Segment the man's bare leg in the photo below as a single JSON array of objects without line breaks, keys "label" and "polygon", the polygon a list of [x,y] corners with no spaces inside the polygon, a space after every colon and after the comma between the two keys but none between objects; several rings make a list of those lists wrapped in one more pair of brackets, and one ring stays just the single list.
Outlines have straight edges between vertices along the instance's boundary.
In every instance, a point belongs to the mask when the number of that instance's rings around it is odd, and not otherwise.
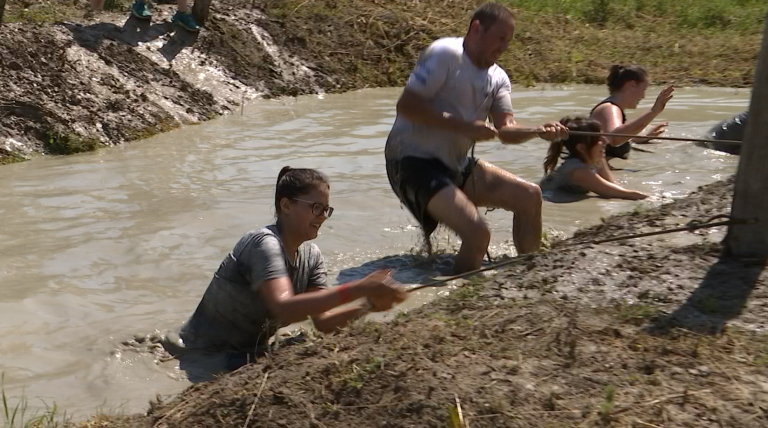
[{"label": "man's bare leg", "polygon": [[490,242],[490,230],[481,217],[473,202],[456,186],[450,185],[440,190],[427,204],[427,213],[440,223],[445,225],[458,234],[462,241],[461,248],[455,259],[454,266],[454,274],[466,272],[481,267],[483,258]]},{"label": "man's bare leg", "polygon": [[537,251],[540,246],[542,230],[542,195],[540,187],[536,184],[523,180],[511,173],[484,161],[478,161],[463,188],[466,193],[477,206],[505,209],[514,213],[513,228],[513,235],[515,246],[519,255]]}]

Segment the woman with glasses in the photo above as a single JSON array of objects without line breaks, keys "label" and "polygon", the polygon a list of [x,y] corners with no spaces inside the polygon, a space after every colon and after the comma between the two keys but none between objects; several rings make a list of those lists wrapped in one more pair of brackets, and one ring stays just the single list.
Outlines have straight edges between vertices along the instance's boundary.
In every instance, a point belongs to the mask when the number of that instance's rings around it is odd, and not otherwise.
[{"label": "woman with glasses", "polygon": [[[266,227],[247,232],[224,259],[214,275],[195,312],[181,328],[178,335],[170,335],[163,340],[163,344],[170,353],[181,358],[193,350],[212,351],[223,355],[224,370],[233,370],[249,361],[267,346],[268,341],[280,327],[311,318],[316,328],[322,332],[331,332],[346,325],[369,311],[385,311],[405,300],[407,293],[384,271],[378,271],[360,280],[330,288],[327,283],[327,273],[320,250],[311,240],[317,237],[320,227],[334,212],[329,205],[330,187],[327,176],[313,169],[295,169],[285,166],[278,175],[275,197],[276,222]],[[342,308],[337,307],[362,298],[365,303]]]}]

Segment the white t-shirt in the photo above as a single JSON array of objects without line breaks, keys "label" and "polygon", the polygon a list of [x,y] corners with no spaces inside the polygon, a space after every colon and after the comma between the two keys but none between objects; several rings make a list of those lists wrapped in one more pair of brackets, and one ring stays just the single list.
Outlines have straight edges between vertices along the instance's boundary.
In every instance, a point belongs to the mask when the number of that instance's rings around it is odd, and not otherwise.
[{"label": "white t-shirt", "polygon": [[[464,39],[459,37],[437,39],[421,54],[408,80],[405,88],[427,99],[432,107],[439,112],[445,112],[468,121],[486,120],[490,113],[501,112],[512,113],[511,94],[511,84],[508,76],[502,68],[495,64],[486,69],[477,68],[464,52],[463,43]],[[416,124],[403,117],[398,115],[388,138],[385,151],[387,159],[398,159],[408,156],[440,159],[447,167],[459,172],[472,144],[471,140],[461,135],[425,125]]]}]

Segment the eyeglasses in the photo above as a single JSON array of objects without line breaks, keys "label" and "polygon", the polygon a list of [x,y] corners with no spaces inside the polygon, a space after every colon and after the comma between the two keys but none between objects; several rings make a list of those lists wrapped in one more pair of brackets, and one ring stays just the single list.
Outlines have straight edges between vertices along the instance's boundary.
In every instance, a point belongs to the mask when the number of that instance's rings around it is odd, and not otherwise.
[{"label": "eyeglasses", "polygon": [[330,218],[334,210],[334,208],[318,202],[309,201],[301,199],[295,198],[291,198],[292,200],[303,202],[311,205],[312,209],[312,213],[316,216],[324,215],[328,218]]}]

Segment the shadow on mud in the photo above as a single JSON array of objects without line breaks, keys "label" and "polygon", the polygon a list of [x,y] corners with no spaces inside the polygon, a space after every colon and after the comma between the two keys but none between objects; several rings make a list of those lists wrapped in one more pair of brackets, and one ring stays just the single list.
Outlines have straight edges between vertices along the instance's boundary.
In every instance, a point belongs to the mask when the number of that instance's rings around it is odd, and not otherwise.
[{"label": "shadow on mud", "polygon": [[453,265],[454,254],[438,254],[430,256],[405,254],[387,256],[366,262],[359,266],[342,269],[335,278],[339,284],[361,279],[379,269],[392,269],[392,277],[397,281],[404,284],[422,284],[432,280],[435,276],[450,275]]},{"label": "shadow on mud", "polygon": [[760,281],[760,277],[766,265],[767,260],[749,259],[740,259],[721,256],[719,260],[709,268],[705,276],[700,284],[682,305],[669,315],[657,318],[648,328],[649,333],[656,335],[665,335],[675,328],[683,328],[700,334],[713,335],[721,334],[727,322],[740,316],[747,303],[752,292]]},{"label": "shadow on mud", "polygon": [[76,43],[86,49],[96,52],[104,39],[109,40],[133,47],[138,47],[140,43],[147,43],[171,35],[168,39],[158,51],[159,51],[168,62],[172,62],[175,58],[184,48],[193,46],[197,40],[199,33],[185,30],[167,21],[153,24],[150,20],[143,20],[130,16],[122,27],[109,22],[103,22],[85,26],[79,24],[69,23],[61,24],[71,32]]}]

